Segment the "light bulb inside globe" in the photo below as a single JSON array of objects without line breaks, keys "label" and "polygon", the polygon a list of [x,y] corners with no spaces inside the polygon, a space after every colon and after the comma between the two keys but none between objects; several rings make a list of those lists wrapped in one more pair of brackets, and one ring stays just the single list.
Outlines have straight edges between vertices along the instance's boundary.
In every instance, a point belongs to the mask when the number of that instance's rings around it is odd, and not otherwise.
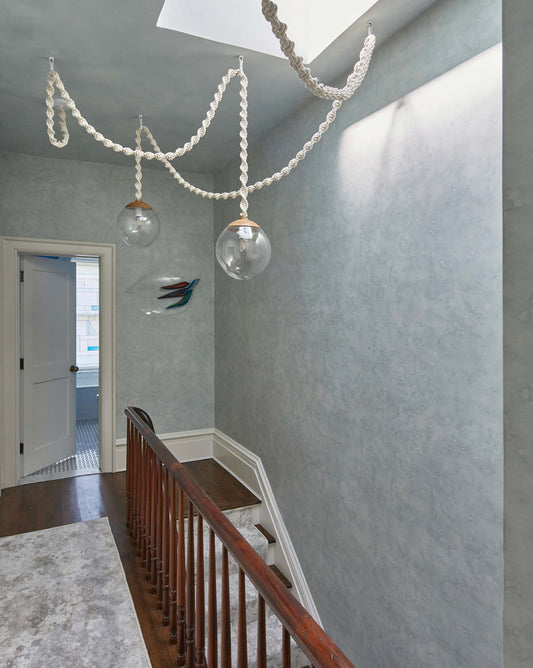
[{"label": "light bulb inside globe", "polygon": [[146,247],[152,244],[160,233],[160,225],[158,217],[151,207],[139,199],[125,206],[117,220],[117,225],[121,237],[125,244],[132,247]]},{"label": "light bulb inside globe", "polygon": [[216,244],[216,258],[223,269],[229,276],[238,280],[244,280],[249,279],[261,273],[268,265],[271,255],[271,247],[269,239],[259,225],[246,218],[242,218],[229,224],[220,235]]}]

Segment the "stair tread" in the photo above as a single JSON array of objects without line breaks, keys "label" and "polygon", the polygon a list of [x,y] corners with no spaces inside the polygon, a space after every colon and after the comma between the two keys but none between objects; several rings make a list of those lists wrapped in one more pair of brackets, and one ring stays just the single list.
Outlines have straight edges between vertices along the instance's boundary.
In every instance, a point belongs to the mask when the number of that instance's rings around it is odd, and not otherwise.
[{"label": "stair tread", "polygon": [[269,566],[269,567],[272,571],[281,581],[288,589],[292,588],[292,584],[290,581],[279,568],[274,564],[270,565]]},{"label": "stair tread", "polygon": [[276,539],[264,526],[260,524],[256,524],[255,526],[263,535],[266,539],[268,543],[268,544],[272,544],[276,543]]},{"label": "stair tread", "polygon": [[213,459],[204,459],[188,462],[184,462],[183,465],[187,470],[221,510],[225,510],[259,504],[261,500],[258,498],[223,467]]}]

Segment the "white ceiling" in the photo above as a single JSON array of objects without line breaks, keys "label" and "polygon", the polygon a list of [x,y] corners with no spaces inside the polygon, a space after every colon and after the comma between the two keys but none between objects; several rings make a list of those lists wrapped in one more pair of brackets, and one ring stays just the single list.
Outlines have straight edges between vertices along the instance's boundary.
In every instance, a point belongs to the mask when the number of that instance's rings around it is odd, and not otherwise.
[{"label": "white ceiling", "polygon": [[[105,148],[88,136],[69,117],[70,145],[60,150],[50,146],[45,132],[44,97],[49,55],[56,57],[56,67],[67,88],[90,123],[105,135],[125,145],[132,145],[138,116],[141,112],[165,152],[181,145],[196,131],[207,110],[222,76],[228,68],[237,66],[239,52],[244,55],[249,84],[249,138],[252,143],[298,107],[312,98],[284,59],[156,27],[164,0],[0,0],[0,149],[51,157],[132,165],[132,160]],[[437,0],[380,0],[330,45],[313,63],[313,73],[329,83],[352,68],[365,36],[367,20],[373,19],[378,51],[384,40]],[[175,163],[182,171],[215,173],[238,153],[238,87],[235,79],[230,85],[206,138],[188,155]],[[295,137],[295,149],[300,147],[308,137]],[[371,68],[364,85],[374,86]],[[245,0],[259,5],[261,0]],[[331,7],[331,0],[323,6]]]}]

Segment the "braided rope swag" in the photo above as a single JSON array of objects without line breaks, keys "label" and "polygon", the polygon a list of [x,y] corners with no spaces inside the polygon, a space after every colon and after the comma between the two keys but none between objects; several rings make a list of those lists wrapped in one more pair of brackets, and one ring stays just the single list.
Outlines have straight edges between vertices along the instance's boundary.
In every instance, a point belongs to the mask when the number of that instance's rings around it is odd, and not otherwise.
[{"label": "braided rope swag", "polygon": [[[308,89],[317,97],[332,101],[331,108],[317,130],[289,162],[277,172],[252,184],[248,185],[248,107],[247,96],[248,80],[243,68],[242,57],[239,69],[231,69],[223,76],[205,117],[196,133],[182,146],[170,152],[163,152],[147,126],[141,123],[136,132],[136,148],[124,146],[109,139],[99,132],[84,118],[66,89],[58,73],[54,69],[54,59],[50,57],[50,71],[47,78],[46,99],[47,134],[52,145],[61,149],[69,143],[69,134],[66,121],[66,106],[82,128],[104,146],[127,156],[134,156],[136,167],[136,196],[139,201],[142,195],[141,182],[142,177],[141,159],[157,160],[165,166],[179,184],[194,194],[208,199],[223,200],[240,198],[240,220],[229,224],[260,227],[248,219],[248,195],[273,183],[288,175],[308,154],[321,139],[335,119],[344,101],[350,99],[362,83],[368,70],[376,41],[370,24],[359,58],[342,88],[331,87],[320,82],[303,63],[303,58],[295,54],[295,44],[287,37],[287,26],[278,19],[277,5],[270,0],[262,0],[262,11],[291,66]],[[223,192],[206,191],[191,184],[172,166],[172,161],[192,150],[206,134],[230,81],[235,77],[240,77],[240,189]],[[64,103],[58,109],[59,127],[63,139],[56,138],[54,127],[55,102],[54,95],[56,87]],[[141,150],[141,138],[143,132],[154,151]]]}]

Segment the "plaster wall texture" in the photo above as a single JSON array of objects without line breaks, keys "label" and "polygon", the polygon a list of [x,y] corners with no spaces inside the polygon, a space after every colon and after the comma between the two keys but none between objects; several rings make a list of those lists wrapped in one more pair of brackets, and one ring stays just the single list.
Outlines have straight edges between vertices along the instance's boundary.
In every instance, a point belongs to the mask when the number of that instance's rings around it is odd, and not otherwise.
[{"label": "plaster wall texture", "polygon": [[531,70],[533,55],[533,6],[529,0],[504,0],[503,7],[504,48],[504,286],[504,401],[505,423],[505,595],[504,618],[504,665],[508,668],[530,668],[533,664],[533,490],[533,441],[531,425],[533,401],[533,241],[533,161],[533,74]]},{"label": "plaster wall texture", "polygon": [[[250,218],[263,225],[272,242],[272,262],[263,274],[249,282],[236,282],[215,268],[216,427],[261,456],[327,631],[359,668],[500,668],[502,662],[503,554],[503,459],[502,370],[501,21],[499,1],[441,1],[385,44],[378,46],[365,84],[344,107],[323,141],[290,177],[250,197]],[[326,116],[328,103],[313,100],[251,148],[251,183],[284,165]],[[236,203],[225,202],[215,205],[216,234],[239,214]],[[238,166],[234,162],[215,178],[218,190],[236,184]]]},{"label": "plaster wall texture", "polygon": [[[161,232],[153,245],[145,249],[129,248],[121,242],[115,226],[116,218],[124,205],[134,199],[134,168],[114,165],[36,157],[14,153],[0,153],[0,234],[7,236],[115,243],[117,251],[116,282],[116,376],[117,438],[125,436],[124,407],[129,404],[139,405],[150,413],[159,433],[209,427],[214,423],[213,223],[213,208],[211,203],[191,195],[176,185],[169,175],[159,170],[145,168],[143,178],[143,195],[160,216]],[[201,279],[184,313],[152,319],[138,312],[126,289],[144,275],[156,272]],[[211,188],[212,176],[194,175],[195,182]]]}]

